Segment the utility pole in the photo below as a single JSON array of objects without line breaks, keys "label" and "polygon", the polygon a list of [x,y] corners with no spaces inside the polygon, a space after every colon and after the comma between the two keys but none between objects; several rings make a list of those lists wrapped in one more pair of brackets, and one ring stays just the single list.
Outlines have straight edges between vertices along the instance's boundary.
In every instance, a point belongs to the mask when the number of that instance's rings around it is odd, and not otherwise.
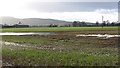
[{"label": "utility pole", "polygon": [[103,29],[103,24],[104,16],[102,16],[102,27]]}]

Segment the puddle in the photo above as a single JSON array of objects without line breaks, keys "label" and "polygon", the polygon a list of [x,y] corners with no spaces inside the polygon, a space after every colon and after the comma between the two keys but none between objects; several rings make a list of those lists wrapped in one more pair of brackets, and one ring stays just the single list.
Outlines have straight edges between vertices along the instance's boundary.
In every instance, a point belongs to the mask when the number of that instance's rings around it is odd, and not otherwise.
[{"label": "puddle", "polygon": [[23,47],[30,48],[43,49],[49,49],[51,47],[40,47],[42,46],[39,47],[35,46],[31,46],[27,44],[20,44],[12,42],[2,42],[1,41],[2,45],[6,45],[10,46],[8,45],[17,46]]},{"label": "puddle", "polygon": [[0,36],[4,36],[11,35],[17,35],[15,36],[20,35],[55,35],[55,33],[46,32],[42,32],[36,33],[38,32],[34,33],[30,32],[26,33],[20,33],[8,32],[2,32],[4,33],[0,33]]},{"label": "puddle", "polygon": [[19,44],[11,42],[1,42],[3,46],[5,43],[5,45],[9,45],[20,46],[26,47],[26,45]]},{"label": "puddle", "polygon": [[80,34],[75,36],[77,37],[81,36],[86,37],[91,37],[104,38],[109,38],[116,37],[120,37],[120,35],[111,35],[107,34],[103,35],[99,34],[90,34],[88,35]]},{"label": "puddle", "polygon": [[[24,35],[22,36],[27,35],[58,35],[56,33],[48,32],[32,32],[22,33],[8,32],[2,32],[1,34],[0,32],[0,36],[4,36],[11,35],[12,36],[13,35],[17,36],[18,35]],[[103,34],[105,35],[97,34],[89,34],[87,35],[83,34],[74,35],[77,37],[81,36],[86,37],[91,37],[104,38],[109,38],[116,37],[120,37],[120,35],[115,35]],[[72,35],[70,34],[62,34],[65,35]]]}]

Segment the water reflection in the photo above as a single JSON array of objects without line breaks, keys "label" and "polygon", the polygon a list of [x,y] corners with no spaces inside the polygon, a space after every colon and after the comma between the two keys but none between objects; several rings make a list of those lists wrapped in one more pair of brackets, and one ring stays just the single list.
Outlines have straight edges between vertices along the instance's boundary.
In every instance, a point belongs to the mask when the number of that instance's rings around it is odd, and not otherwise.
[{"label": "water reflection", "polygon": [[34,33],[36,32],[32,33],[34,32],[22,33],[18,33],[10,32],[6,32],[4,33],[0,33],[0,36],[4,36],[11,35],[17,35],[15,36],[20,35],[54,35],[54,33],[46,32],[42,32],[36,33],[38,32]]},{"label": "water reflection", "polygon": [[76,37],[82,36],[87,37],[91,37],[104,38],[109,38],[116,37],[120,37],[120,35],[111,35],[107,34],[103,35],[99,34],[90,34],[88,35],[80,34],[75,36],[78,36]]},{"label": "water reflection", "polygon": [[[5,33],[0,33],[0,36],[4,36],[11,35],[9,36],[16,35],[14,36],[20,35],[24,35],[22,36],[27,35],[60,35],[55,33],[49,32],[30,32],[22,33],[18,32],[20,33],[8,32],[3,32]],[[91,37],[104,38],[109,38],[116,37],[120,37],[120,35],[115,35],[103,34],[105,35],[99,34],[87,34],[89,35],[83,34],[76,34],[78,35],[74,34],[76,37],[82,36],[83,37]],[[61,34],[64,35],[73,35],[71,34]]]}]

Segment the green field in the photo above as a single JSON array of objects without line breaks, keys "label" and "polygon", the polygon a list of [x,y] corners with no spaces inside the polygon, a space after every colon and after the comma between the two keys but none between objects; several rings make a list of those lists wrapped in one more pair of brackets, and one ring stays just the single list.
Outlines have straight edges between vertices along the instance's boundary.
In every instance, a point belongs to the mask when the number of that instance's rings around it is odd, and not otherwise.
[{"label": "green field", "polygon": [[90,33],[99,33],[97,32],[104,33],[112,33],[113,34],[118,33],[118,27],[114,26],[116,27],[102,27],[104,28],[100,27],[48,27],[44,28],[46,27],[40,28],[4,28],[0,31],[5,32],[66,32],[64,31],[71,32],[76,32],[76,31],[80,33],[87,33],[85,32]]},{"label": "green field", "polygon": [[[2,36],[2,41],[5,42],[9,42],[16,43],[16,44],[16,45],[10,44],[4,44],[2,45],[3,49],[2,48],[3,65],[6,66],[13,65],[27,66],[31,65],[36,66],[118,66],[118,38],[100,39],[101,38],[91,37],[77,37],[73,35],[61,35],[64,34],[87,34],[91,33],[98,34],[115,34],[119,33],[117,31],[118,27],[103,27],[103,30],[102,27],[62,27],[56,28],[56,27],[54,28],[14,28],[16,29],[12,28],[8,29],[8,28],[3,29],[2,28],[3,32],[45,32],[54,32],[59,34],[57,35],[51,35],[43,36],[45,35],[40,36],[36,35],[26,36]],[[17,44],[24,45],[25,46],[20,46],[18,45]],[[89,33],[86,33],[87,32]]]},{"label": "green field", "polygon": [[112,27],[114,26],[110,27],[111,26],[107,27],[102,27],[104,28],[100,27],[48,27],[34,28],[3,28],[2,31],[4,32],[5,31],[9,32],[10,31],[24,31],[28,32],[26,31],[30,32],[29,31],[33,32],[36,31],[34,32],[39,31],[72,31],[79,30],[77,31],[82,30],[112,30],[110,29],[115,30],[119,28],[116,26]]}]

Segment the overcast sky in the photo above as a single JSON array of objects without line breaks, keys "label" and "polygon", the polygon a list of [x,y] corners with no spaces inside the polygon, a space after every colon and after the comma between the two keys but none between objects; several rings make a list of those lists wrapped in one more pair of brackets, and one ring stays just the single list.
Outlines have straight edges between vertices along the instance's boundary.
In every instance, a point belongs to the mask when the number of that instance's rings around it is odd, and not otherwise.
[{"label": "overcast sky", "polygon": [[94,0],[83,0],[85,1],[81,0],[68,0],[70,1],[66,0],[44,0],[44,2],[42,2],[39,0],[0,0],[0,16],[11,16],[17,18],[48,18],[61,20],[72,21],[76,20],[79,21],[95,22],[97,21],[101,22],[101,17],[104,16],[104,20],[108,20],[112,22],[113,21],[117,21],[118,19],[118,11],[117,13],[118,5],[118,0],[102,0],[98,2]]}]

